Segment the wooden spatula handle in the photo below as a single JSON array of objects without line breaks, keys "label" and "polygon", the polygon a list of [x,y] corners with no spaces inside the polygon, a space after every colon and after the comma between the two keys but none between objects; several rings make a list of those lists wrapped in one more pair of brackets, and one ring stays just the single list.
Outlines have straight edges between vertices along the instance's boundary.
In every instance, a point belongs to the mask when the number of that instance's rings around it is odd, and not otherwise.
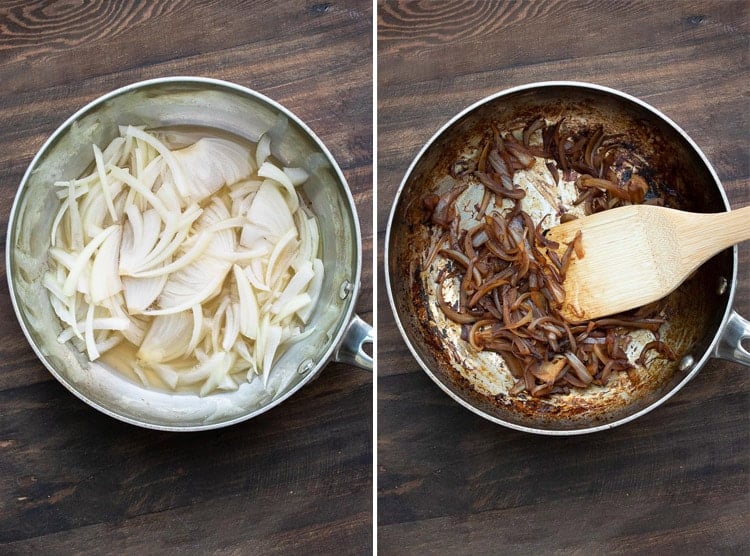
[{"label": "wooden spatula handle", "polygon": [[574,260],[569,266],[564,283],[566,298],[562,312],[571,320],[587,320],[631,309],[649,303],[670,293],[708,259],[730,246],[750,238],[750,207],[723,213],[695,213],[648,205],[629,205],[615,208],[565,223],[550,229],[546,236],[564,248],[573,240],[577,231],[582,231],[583,256]]},{"label": "wooden spatula handle", "polygon": [[693,246],[696,260],[704,261],[726,248],[737,243],[750,239],[750,206],[723,213],[717,213],[697,216],[696,220],[693,224],[697,237]]}]

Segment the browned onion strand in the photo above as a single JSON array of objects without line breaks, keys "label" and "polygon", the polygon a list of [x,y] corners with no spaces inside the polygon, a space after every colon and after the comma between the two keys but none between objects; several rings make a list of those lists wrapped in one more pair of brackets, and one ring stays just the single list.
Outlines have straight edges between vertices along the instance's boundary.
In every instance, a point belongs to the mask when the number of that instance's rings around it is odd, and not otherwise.
[{"label": "browned onion strand", "polygon": [[669,346],[669,345],[661,341],[656,340],[646,344],[643,349],[637,361],[638,365],[644,365],[647,353],[649,350],[656,350],[660,356],[673,360],[676,359],[676,355]]},{"label": "browned onion strand", "polygon": [[[527,192],[513,184],[514,172],[533,166],[536,157],[542,157],[555,182],[561,178],[575,182],[579,194],[574,204],[583,204],[587,214],[625,204],[661,201],[658,197],[646,200],[650,185],[641,176],[630,173],[622,184],[612,166],[618,155],[618,135],[607,135],[602,126],[570,136],[565,132],[564,118],[549,126],[543,118],[536,118],[523,127],[521,142],[508,132],[504,137],[496,126],[479,152],[477,161],[462,158],[451,165],[450,172],[456,178],[470,177],[484,189],[481,204],[475,207],[477,224],[467,231],[460,228],[454,202],[469,186],[466,182],[440,195],[424,197],[424,205],[429,214],[429,224],[442,229],[442,236],[427,258],[428,267],[438,255],[451,261],[452,270],[441,273],[437,281],[437,303],[448,319],[462,325],[461,337],[476,349],[496,352],[502,356],[516,382],[509,392],[515,395],[525,391],[537,397],[569,392],[570,387],[585,388],[592,384],[605,385],[613,373],[626,371],[631,378],[635,368],[626,355],[631,331],[642,329],[652,332],[657,338],[645,345],[635,364],[643,365],[648,351],[657,350],[657,356],[675,359],[677,354],[657,336],[664,319],[654,317],[662,308],[658,302],[633,312],[582,323],[567,322],[561,311],[565,296],[563,282],[571,260],[585,256],[580,231],[559,257],[559,245],[545,238],[543,231],[544,220],[536,224],[520,205]],[[454,306],[444,299],[443,290],[446,279],[458,284],[458,304]],[[532,136],[541,133],[542,147],[531,146]],[[503,199],[509,199],[512,207],[502,211],[498,208]],[[489,201],[494,197],[496,208],[488,214]],[[563,214],[561,221],[575,219],[573,215]]]}]

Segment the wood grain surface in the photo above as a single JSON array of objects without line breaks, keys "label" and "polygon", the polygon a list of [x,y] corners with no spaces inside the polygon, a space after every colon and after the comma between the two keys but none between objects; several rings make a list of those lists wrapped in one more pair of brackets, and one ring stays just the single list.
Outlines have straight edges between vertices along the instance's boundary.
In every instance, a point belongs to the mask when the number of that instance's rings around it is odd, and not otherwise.
[{"label": "wood grain surface", "polygon": [[[541,437],[505,429],[470,413],[441,392],[411,357],[393,321],[381,270],[378,275],[378,546],[382,554],[742,554],[750,552],[750,376],[745,367],[711,359],[691,383],[661,407],[634,422],[605,433],[566,438]],[[403,175],[423,144],[457,112],[490,94],[515,85],[548,80],[589,81],[623,90],[657,107],[686,130],[713,163],[733,207],[750,205],[750,74],[750,3],[743,1],[519,1],[467,2],[378,2],[378,179],[377,242],[383,243],[390,206]],[[750,317],[750,245],[741,245],[735,309]]]},{"label": "wood grain surface", "polygon": [[[0,554],[311,554],[316,553],[369,554],[372,546],[372,374],[343,364],[330,364],[317,380],[279,407],[251,421],[214,432],[181,434],[147,431],[110,419],[84,404],[57,383],[34,356],[14,318],[3,267],[0,288]],[[38,2],[7,0],[0,3],[0,220],[4,250],[10,206],[25,169],[46,138],[75,110],[110,90],[142,79],[174,75],[196,75],[224,79],[255,89],[288,107],[317,133],[343,168],[356,202],[363,234],[364,269],[357,311],[366,320],[372,322],[372,35],[372,3],[365,0],[340,2],[274,1],[72,1]]]}]

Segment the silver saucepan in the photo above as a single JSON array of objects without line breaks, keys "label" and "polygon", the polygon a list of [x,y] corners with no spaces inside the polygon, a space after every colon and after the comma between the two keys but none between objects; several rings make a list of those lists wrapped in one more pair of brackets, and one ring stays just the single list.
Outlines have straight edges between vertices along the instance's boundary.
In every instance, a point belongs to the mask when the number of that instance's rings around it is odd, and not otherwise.
[{"label": "silver saucepan", "polygon": [[[252,90],[224,81],[192,77],[171,77],[135,83],[102,96],[74,114],[56,130],[33,159],[22,180],[11,211],[7,241],[7,273],[12,301],[22,328],[36,354],[55,377],[74,394],[102,412],[132,424],[161,430],[192,431],[221,427],[249,419],[281,403],[316,377],[329,360],[341,361],[372,369],[372,359],[362,348],[373,339],[371,327],[353,313],[361,274],[361,236],[355,205],[342,172],[320,139],[298,118],[276,102]],[[306,168],[310,176],[302,191],[319,220],[325,276],[322,293],[309,325],[314,332],[285,352],[271,370],[266,388],[257,380],[240,386],[238,390],[204,396],[147,389],[102,364],[92,363],[70,345],[56,342],[61,329],[41,282],[46,269],[51,226],[58,204],[52,183],[79,177],[94,159],[90,144],[105,145],[117,135],[119,124],[151,127],[196,126],[218,130],[256,143],[264,132],[271,136],[272,154],[286,166]]]},{"label": "silver saucepan", "polygon": [[[703,153],[682,129],[657,110],[632,96],[600,86],[571,82],[544,82],[513,88],[487,98],[461,112],[436,133],[415,158],[401,184],[392,207],[385,240],[385,268],[387,290],[396,321],[406,343],[421,367],[443,390],[466,408],[496,423],[527,432],[556,435],[578,434],[604,430],[630,421],[664,403],[699,372],[708,359],[716,356],[750,366],[750,356],[740,343],[750,336],[750,324],[731,309],[736,288],[737,249],[730,248],[711,259],[664,301],[663,313],[668,319],[659,334],[678,356],[676,360],[649,358],[633,372],[613,375],[606,385],[539,398],[510,392],[514,382],[505,362],[498,353],[479,352],[461,338],[461,326],[446,318],[437,303],[438,293],[457,298],[456,292],[436,292],[438,277],[450,262],[428,257],[441,235],[426,224],[424,198],[444,193],[457,185],[455,163],[475,159],[489,133],[517,130],[541,116],[549,123],[564,120],[569,129],[587,130],[601,129],[609,136],[617,136],[625,159],[648,178],[649,185],[669,197],[670,206],[696,212],[719,212],[731,209],[718,177]],[[549,171],[526,175],[518,185],[526,190],[525,209],[537,222],[546,216],[548,225],[556,224],[561,213],[572,208],[570,194],[550,182]],[[474,210],[482,197],[472,198],[471,188],[456,203],[457,212]],[[633,333],[628,354],[633,362],[650,337]]]}]

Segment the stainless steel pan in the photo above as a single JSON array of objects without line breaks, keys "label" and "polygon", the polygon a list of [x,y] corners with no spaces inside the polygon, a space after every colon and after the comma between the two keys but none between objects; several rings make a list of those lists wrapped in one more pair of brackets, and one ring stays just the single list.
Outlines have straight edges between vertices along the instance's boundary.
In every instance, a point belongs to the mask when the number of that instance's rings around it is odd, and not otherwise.
[{"label": "stainless steel pan", "polygon": [[[329,360],[343,361],[372,369],[372,358],[362,349],[364,343],[372,342],[372,328],[354,314],[362,265],[361,237],[355,205],[343,174],[325,146],[305,124],[278,103],[244,87],[223,81],[192,77],[172,77],[141,82],[113,91],[79,110],[57,129],[36,155],[23,178],[10,214],[6,264],[10,293],[20,324],[34,350],[53,375],[75,395],[107,414],[133,424],[162,430],[185,431],[216,428],[247,420],[279,404],[317,376]],[[237,392],[212,394],[204,397],[145,389],[102,364],[92,363],[70,346],[57,343],[60,326],[41,283],[45,271],[51,225],[58,203],[51,183],[78,177],[93,161],[91,143],[106,144],[117,134],[117,126],[129,124],[151,127],[196,126],[212,128],[256,142],[264,132],[271,136],[272,153],[285,165],[305,167],[311,176],[302,191],[319,218],[325,276],[322,294],[311,321],[312,336],[290,348],[272,368],[266,389],[260,380],[241,385]]]},{"label": "stainless steel pan", "polygon": [[[460,327],[445,318],[436,301],[435,283],[442,264],[424,264],[438,236],[425,225],[424,196],[442,193],[456,185],[449,172],[454,161],[473,156],[493,125],[501,131],[517,130],[540,115],[552,123],[564,117],[568,129],[603,127],[606,134],[622,134],[623,155],[619,163],[638,167],[653,187],[660,189],[673,207],[698,212],[720,212],[730,208],[717,175],[699,148],[679,127],[654,108],[624,93],[591,84],[568,82],[550,82],[527,85],[496,94],[466,109],[437,132],[416,157],[402,182],[393,205],[387,229],[385,264],[387,290],[398,326],[410,350],[425,372],[446,392],[464,406],[487,419],[515,429],[544,434],[579,434],[606,429],[630,421],[660,405],[687,383],[711,357],[722,357],[750,366],[750,356],[740,343],[750,336],[750,324],[731,309],[735,291],[737,248],[728,249],[711,260],[666,300],[664,312],[668,319],[661,336],[681,357],[676,361],[652,358],[634,374],[620,373],[605,386],[540,398],[508,393],[513,380],[502,358],[495,353],[477,352],[460,337]],[[527,192],[525,209],[536,221],[547,215],[549,225],[555,224],[561,203],[570,207],[571,194],[562,188],[550,191],[549,177],[541,174],[527,176],[520,184]],[[634,361],[650,337],[633,333],[629,354]],[[467,194],[458,205],[459,213],[470,210],[479,199]]]}]

